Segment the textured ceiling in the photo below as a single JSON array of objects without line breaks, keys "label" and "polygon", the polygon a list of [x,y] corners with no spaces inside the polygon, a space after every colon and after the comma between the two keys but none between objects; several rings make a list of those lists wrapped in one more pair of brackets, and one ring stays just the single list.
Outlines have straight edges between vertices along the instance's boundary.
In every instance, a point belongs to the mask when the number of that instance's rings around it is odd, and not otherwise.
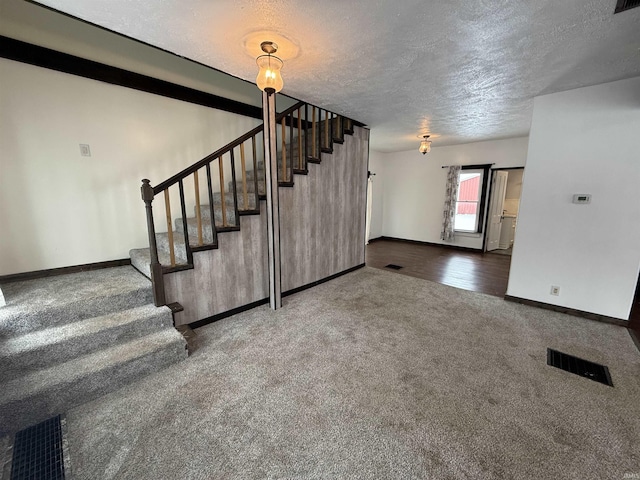
[{"label": "textured ceiling", "polygon": [[285,93],[362,121],[372,128],[372,148],[381,151],[397,151],[418,148],[417,134],[432,133],[435,146],[528,135],[534,96],[640,75],[640,8],[613,15],[616,0],[349,0],[162,0],[44,0],[39,3],[254,82],[260,41],[268,39],[280,43]]}]

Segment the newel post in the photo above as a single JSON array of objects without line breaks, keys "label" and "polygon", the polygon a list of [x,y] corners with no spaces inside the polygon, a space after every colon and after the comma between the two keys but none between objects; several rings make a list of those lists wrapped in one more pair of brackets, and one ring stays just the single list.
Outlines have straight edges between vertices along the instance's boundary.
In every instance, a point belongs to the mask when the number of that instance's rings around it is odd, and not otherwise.
[{"label": "newel post", "polygon": [[154,198],[154,192],[148,179],[142,179],[141,193],[142,199],[145,203],[151,260],[150,267],[151,278],[153,289],[154,305],[159,306],[166,305],[163,277],[162,266],[159,261],[158,256],[152,206],[152,202]]}]

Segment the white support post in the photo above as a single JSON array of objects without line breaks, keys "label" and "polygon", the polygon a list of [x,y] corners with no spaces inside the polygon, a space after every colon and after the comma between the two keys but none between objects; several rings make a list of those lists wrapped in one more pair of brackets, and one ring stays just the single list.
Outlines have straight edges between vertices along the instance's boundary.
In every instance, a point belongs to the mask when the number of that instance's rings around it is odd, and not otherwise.
[{"label": "white support post", "polygon": [[275,113],[275,93],[269,94],[263,91],[264,144],[267,211],[267,221],[269,268],[269,287],[270,307],[275,310],[281,307],[282,303],[281,294],[280,236],[279,209],[279,198],[277,158],[277,143]]}]

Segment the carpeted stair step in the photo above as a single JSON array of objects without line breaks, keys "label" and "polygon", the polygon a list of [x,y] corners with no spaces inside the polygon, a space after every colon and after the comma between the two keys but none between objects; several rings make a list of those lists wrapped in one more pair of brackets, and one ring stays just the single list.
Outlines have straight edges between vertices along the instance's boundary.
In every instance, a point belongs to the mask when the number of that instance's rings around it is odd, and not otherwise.
[{"label": "carpeted stair step", "polygon": [[0,309],[0,338],[8,338],[43,328],[58,326],[97,316],[104,315],[148,304],[154,301],[150,282],[129,266],[102,269],[12,283],[7,283],[2,286],[7,305]]},{"label": "carpeted stair step", "polygon": [[[264,162],[258,162],[258,192],[263,194],[265,177]],[[252,170],[247,172],[247,192],[251,193],[255,192],[256,185],[254,179],[254,171]],[[239,175],[236,176],[236,186],[239,199],[241,198],[243,187],[242,177]],[[294,144],[293,163],[294,168],[299,168],[298,149],[297,144]],[[290,157],[290,151],[287,149],[287,171],[286,176],[290,179],[292,164],[292,160]],[[282,177],[282,155],[281,151],[278,151],[278,173],[279,177]],[[227,182],[227,191],[231,192],[233,188],[233,179]]]},{"label": "carpeted stair step", "polygon": [[[243,190],[242,180],[236,180],[237,186],[238,202],[239,208],[242,206]],[[251,181],[248,181],[247,186],[247,191],[249,198],[249,202],[252,202],[251,196],[255,194],[256,188],[255,182]],[[258,184],[258,194],[265,194],[265,187],[264,180],[260,180]],[[291,178],[291,169],[287,167],[287,172],[286,177],[289,181]],[[232,192],[233,182],[229,182],[227,188],[228,192]],[[282,173],[280,170],[278,173],[279,177],[279,181],[283,181],[282,178]],[[213,194],[218,196],[213,198],[219,199],[221,194]],[[304,169],[304,164],[301,169]],[[224,194],[227,195],[233,195],[232,194]],[[233,203],[231,200],[231,206]]]},{"label": "carpeted stair step", "polygon": [[[225,212],[228,225],[236,225],[236,220],[234,204],[227,202],[225,205]],[[214,204],[214,215],[215,221],[217,226],[222,226],[223,222],[222,208],[220,204]],[[210,219],[210,209],[209,205],[201,205],[201,214],[203,219]],[[250,208],[254,204],[249,203]],[[239,207],[240,210],[240,204]]]},{"label": "carpeted stair step", "polygon": [[186,358],[185,340],[179,332],[171,327],[115,346],[82,356],[61,364],[32,372],[25,376],[7,382],[0,391],[0,417],[2,421],[0,434],[11,432],[38,422],[122,387],[146,375],[159,370]]},{"label": "carpeted stair step", "polygon": [[[232,191],[225,191],[224,198],[227,209],[231,208],[232,210],[234,207],[234,199]],[[221,209],[222,197],[223,199],[221,192],[216,192],[213,194],[214,204],[214,209]],[[208,209],[208,205],[202,204],[200,208],[207,207]],[[239,198],[241,194],[239,191]],[[194,208],[194,214],[195,212],[195,206]]]},{"label": "carpeted stair step", "polygon": [[[175,231],[173,233],[173,238],[175,262],[177,264],[187,264],[187,258],[184,237],[182,233]],[[159,256],[163,253],[162,257],[166,259],[166,263],[160,258],[160,263],[164,265],[170,265],[170,257],[169,236],[167,232],[156,234],[156,240]]]},{"label": "carpeted stair step", "polygon": [[[213,235],[211,227],[211,222],[209,205],[201,205],[201,217],[203,240],[203,244],[213,244]],[[187,225],[190,245],[194,246],[198,245],[198,225],[196,217],[187,217]],[[226,213],[227,223],[226,227],[232,227],[237,225],[234,208],[233,205],[227,205]],[[222,211],[221,206],[216,206],[214,212],[214,219],[216,227],[220,228],[224,226]],[[183,220],[180,216],[174,220],[176,231],[182,235],[184,227]]]},{"label": "carpeted stair step", "polygon": [[[130,249],[129,254],[132,266],[149,279],[151,276],[150,269],[151,257],[149,248]],[[160,264],[166,267],[171,267],[171,262],[169,244],[169,237],[167,232],[156,233],[156,243],[158,251],[158,257]],[[173,231],[174,254],[175,266],[188,265],[184,237],[181,231]],[[197,228],[195,218],[188,218],[190,237],[190,243],[193,247],[197,245]],[[203,214],[203,234],[206,240],[205,243],[211,243],[211,233],[209,223],[206,219],[204,211]],[[176,219],[176,225],[182,225],[181,219]],[[222,224],[221,217],[219,218],[220,224]]]},{"label": "carpeted stair step", "polygon": [[[260,181],[264,182],[265,177],[264,164],[263,162],[258,162],[257,177],[259,183]],[[253,182],[255,173],[256,171],[252,170],[248,170],[246,176],[247,174],[247,181],[252,182]]]},{"label": "carpeted stair step", "polygon": [[[150,268],[151,259],[150,252],[150,248],[145,248],[133,249],[129,251],[129,256],[133,267],[149,279],[151,277]],[[158,257],[161,265],[169,267],[171,264],[169,249],[168,234],[165,232],[156,234],[156,239],[158,250]],[[187,265],[185,245],[184,247],[184,237],[181,233],[173,232],[174,242],[175,265]]]},{"label": "carpeted stair step", "polygon": [[[132,266],[146,277],[151,279],[150,266],[151,261],[150,248],[146,248],[130,249],[129,254]],[[158,251],[158,257],[160,264],[166,267],[171,267],[171,262],[169,246],[168,232],[156,234],[156,240]],[[174,244],[175,266],[187,265],[186,248],[185,250],[184,235],[180,232],[173,231]],[[190,244],[193,246],[197,245],[197,232],[193,229],[193,237],[190,237]],[[209,230],[208,239],[211,235]],[[205,232],[205,228],[203,228],[203,235]],[[192,219],[194,223],[196,219]]]},{"label": "carpeted stair step", "polygon": [[[142,248],[138,249],[130,249],[129,254],[132,266],[145,276],[150,279],[151,278],[150,267],[151,260],[150,253],[150,248]],[[168,254],[165,258],[159,251],[159,257],[160,263],[164,265],[168,265],[169,263]]]},{"label": "carpeted stair step", "polygon": [[0,371],[0,382],[6,382],[24,375],[34,370],[41,369],[69,361],[76,357],[166,328],[172,328],[173,324],[171,312],[165,308],[158,308],[151,304],[62,325],[34,331],[0,341],[0,363],[3,367]]},{"label": "carpeted stair step", "polygon": [[[214,242],[209,213],[207,207],[207,211],[202,210],[202,224],[203,244],[213,244]],[[190,245],[194,246],[198,246],[198,231],[197,220],[195,217],[187,218],[187,223]],[[183,228],[182,218],[177,218],[175,221],[176,229],[182,232]],[[216,210],[215,215],[215,220],[217,225],[222,226],[222,216]]]},{"label": "carpeted stair step", "polygon": [[[237,191],[239,203],[240,206],[243,193],[243,189],[242,180],[236,180]],[[252,180],[247,180],[247,191],[249,195],[250,195],[256,191],[256,183]],[[228,183],[227,190],[232,193],[233,183],[232,181]],[[258,189],[260,189],[260,185],[258,183]],[[260,180],[260,182],[264,182],[264,180]]]},{"label": "carpeted stair step", "polygon": [[[244,200],[241,185],[238,185],[238,208],[241,210],[252,210],[256,206],[255,183],[251,183],[251,189],[247,188],[247,203],[249,208],[244,209]],[[227,209],[232,208],[234,204],[233,199],[233,192],[229,191],[224,193],[224,202]],[[222,194],[216,191],[213,195],[213,204],[216,210],[221,209],[222,203]],[[260,184],[258,184],[258,189],[260,189]],[[193,209],[195,214],[195,206]]]}]

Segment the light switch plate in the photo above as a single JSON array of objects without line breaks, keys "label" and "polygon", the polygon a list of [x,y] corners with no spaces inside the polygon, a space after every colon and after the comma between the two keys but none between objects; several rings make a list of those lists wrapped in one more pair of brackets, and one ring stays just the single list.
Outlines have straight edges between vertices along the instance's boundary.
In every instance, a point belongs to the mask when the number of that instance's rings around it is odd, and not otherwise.
[{"label": "light switch plate", "polygon": [[87,144],[79,144],[81,156],[87,157],[91,157],[91,155],[90,146]]},{"label": "light switch plate", "polygon": [[574,194],[573,197],[573,203],[576,204],[587,204],[591,203],[591,194]]}]

